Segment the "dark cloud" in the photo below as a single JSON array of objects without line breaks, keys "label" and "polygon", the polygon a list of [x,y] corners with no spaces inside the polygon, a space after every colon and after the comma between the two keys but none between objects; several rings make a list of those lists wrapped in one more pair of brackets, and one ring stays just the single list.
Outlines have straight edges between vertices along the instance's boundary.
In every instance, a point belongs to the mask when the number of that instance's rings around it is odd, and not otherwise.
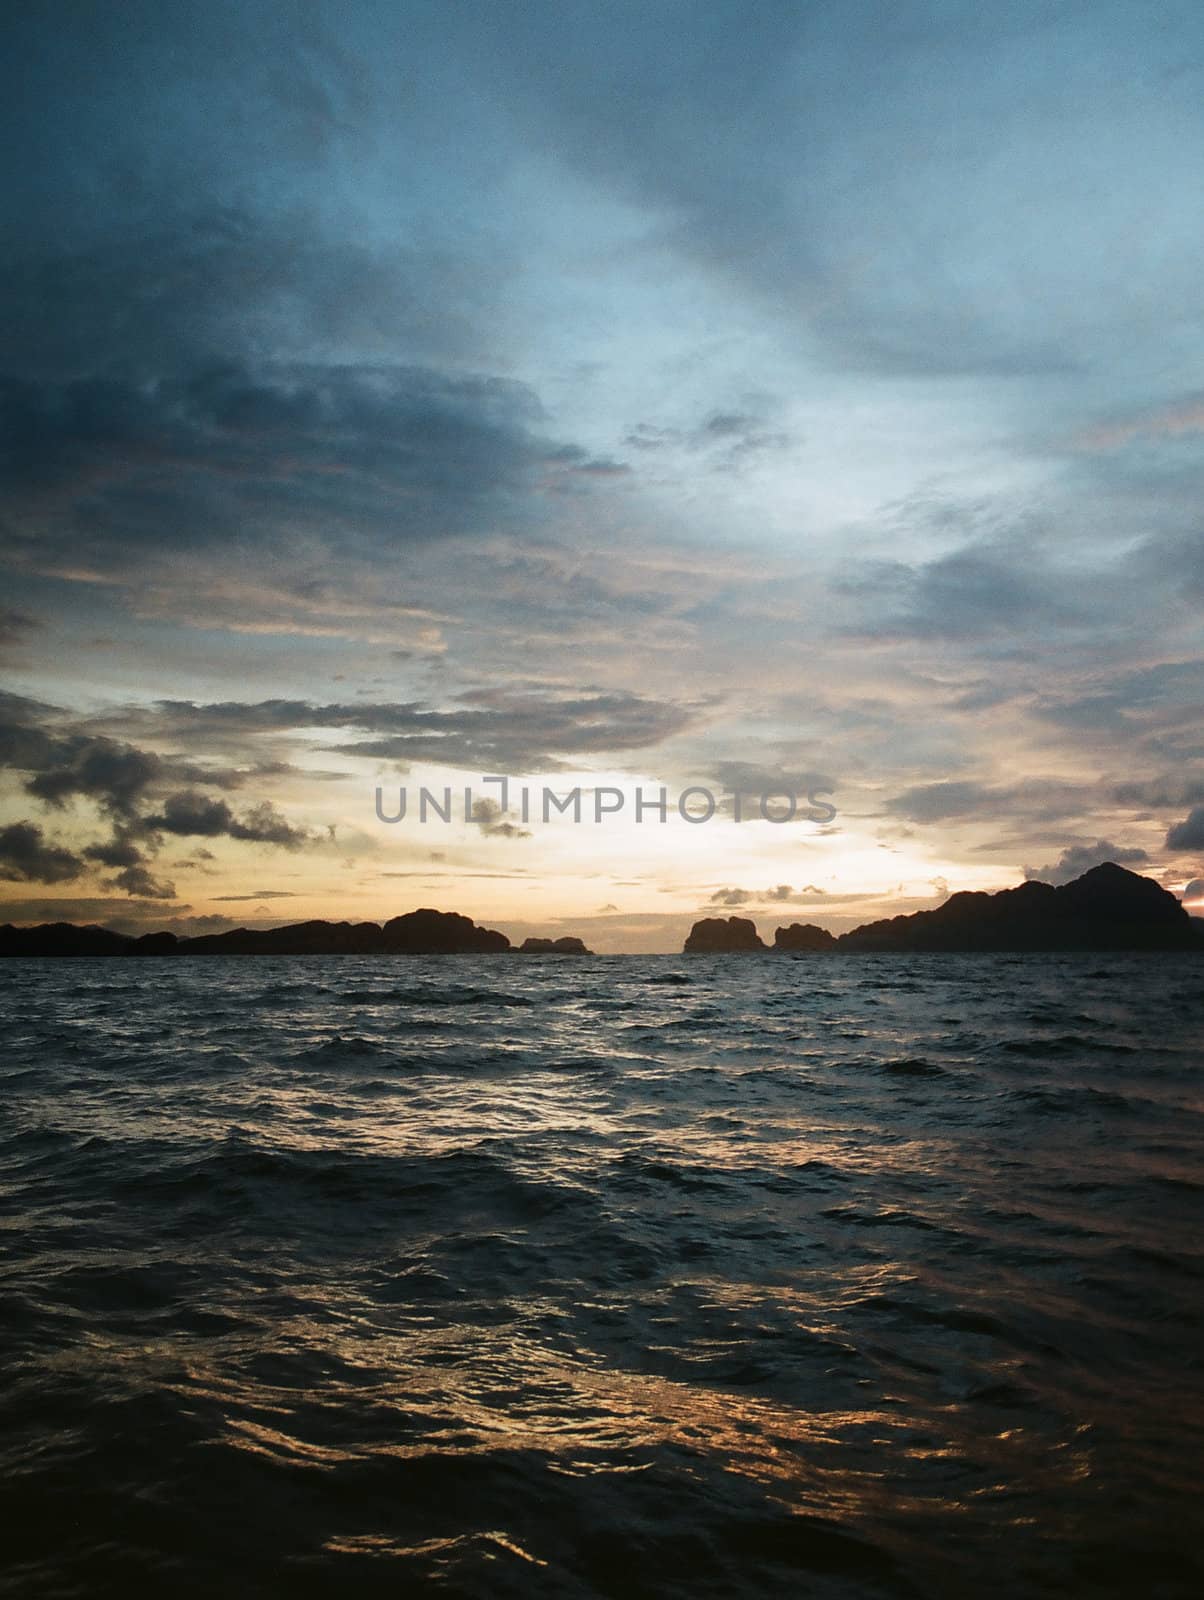
[{"label": "dark cloud", "polygon": [[291,850],[298,849],[311,838],[308,832],[289,823],[269,801],[261,802],[237,816],[225,801],[190,791],[182,791],[167,796],[161,812],[144,817],[140,824],[147,833],[167,833],[178,836],[211,837],[225,836],[238,840],[276,845]]},{"label": "dark cloud", "polygon": [[1094,612],[1084,599],[1083,586],[1068,575],[1053,572],[1033,553],[1010,547],[975,544],[914,565],[895,561],[861,563],[833,583],[837,593],[858,605],[862,618],[850,631],[884,640],[924,638],[974,641],[989,636],[1086,623]]},{"label": "dark cloud", "polygon": [[123,815],[130,815],[148,788],[161,773],[163,764],[160,758],[149,752],[119,745],[107,739],[89,739],[77,736],[57,741],[56,754],[67,758],[36,773],[25,784],[27,792],[47,804],[58,807],[77,795],[96,799],[104,809]]},{"label": "dark cloud", "polygon": [[118,831],[111,840],[95,843],[85,848],[84,854],[87,859],[105,867],[116,869],[122,869],[143,864],[143,854],[140,848],[128,835]]},{"label": "dark cloud", "polygon": [[[1157,41],[1125,9],[1025,4],[993,9],[962,3],[901,7],[884,0],[767,0],[755,7],[564,3],[464,10],[463,30],[537,143],[555,150],[590,179],[660,219],[666,241],[698,267],[766,305],[787,337],[805,334],[827,346],[841,366],[897,374],[1073,372],[1116,323],[1190,305],[1190,290],[1176,263],[1135,254],[1130,217],[1144,205],[1153,235],[1184,236],[1175,201],[1186,170],[1171,130],[1190,117],[1190,79],[1167,87],[1151,60],[1172,68],[1184,58],[1183,26]],[[1173,175],[1153,203],[1142,175],[1155,164]],[[1109,136],[1101,140],[1096,124],[1102,97],[1109,107]],[[1141,58],[1142,73],[1124,72],[1120,61]]]},{"label": "dark cloud", "polygon": [[156,714],[166,736],[207,738],[309,729],[345,728],[373,736],[356,743],[333,746],[331,752],[405,764],[427,760],[455,767],[508,774],[559,769],[572,757],[653,746],[684,730],[695,717],[691,708],[627,693],[585,692],[571,696],[486,689],[465,693],[457,710],[435,711],[415,702],[314,703],[298,700],[210,703],[160,702]]},{"label": "dark cloud", "polygon": [[1090,785],[1036,778],[1009,784],[989,784],[971,780],[943,780],[910,788],[884,802],[886,812],[918,824],[953,822],[1049,821],[1082,816],[1108,803],[1107,792]]},{"label": "dark cloud", "polygon": [[[114,876],[107,881],[107,886],[121,889],[134,897],[171,900],[175,895],[174,885],[167,880],[156,877],[151,867],[151,857],[143,843],[145,828],[141,818],[128,814],[114,817],[112,836],[106,841],[99,841],[89,845],[82,852],[89,862],[114,871]],[[151,853],[158,845],[153,839],[150,843]]]},{"label": "dark cloud", "polygon": [[634,425],[628,432],[624,441],[628,447],[642,454],[683,451],[704,459],[701,464],[715,472],[737,472],[756,458],[788,449],[795,441],[789,433],[773,426],[772,418],[773,406],[764,401],[753,409],[714,411],[694,426],[682,428],[667,427],[643,422]]},{"label": "dark cloud", "polygon": [[1183,821],[1171,827],[1166,836],[1166,848],[1172,850],[1194,851],[1204,849],[1204,806],[1198,806],[1193,808]]},{"label": "dark cloud", "polygon": [[1122,847],[1104,839],[1099,839],[1092,843],[1087,842],[1067,847],[1055,863],[1041,867],[1024,867],[1025,880],[1034,880],[1059,885],[1066,884],[1092,868],[1107,862],[1134,868],[1145,865],[1149,859],[1147,852],[1140,848]]},{"label": "dark cloud", "polygon": [[1111,786],[1110,795],[1117,804],[1155,810],[1196,806],[1204,802],[1204,774],[1173,772],[1142,780],[1129,779]]},{"label": "dark cloud", "polygon": [[115,874],[110,886],[122,889],[133,898],[171,900],[175,898],[175,887],[170,881],[156,877],[147,865],[139,863],[124,868]]},{"label": "dark cloud", "polygon": [[[17,216],[0,257],[6,336],[0,387],[0,483],[13,514],[1,544],[18,565],[40,573],[90,568],[142,578],[147,563],[172,551],[271,550],[307,539],[346,551],[533,525],[543,491],[624,470],[571,442],[543,438],[540,402],[521,382],[469,373],[465,365],[496,366],[489,332],[498,319],[499,251],[445,238],[443,194],[384,231],[332,215],[322,163],[384,132],[386,148],[431,89],[366,100],[372,66],[347,54],[348,19],[262,6],[254,19],[217,0],[204,30],[184,5],[95,7],[84,2],[67,27],[27,18],[28,50],[11,45],[0,68],[0,170]],[[299,150],[295,124],[303,106],[306,126],[325,130],[315,149]]]},{"label": "dark cloud", "polygon": [[904,791],[887,802],[887,810],[912,822],[927,823],[997,814],[999,799],[998,792],[978,782],[965,780],[942,780],[934,783],[916,786]]},{"label": "dark cloud", "polygon": [[745,905],[755,898],[754,892],[738,888],[730,888],[717,891],[711,895],[709,903],[731,907]]},{"label": "dark cloud", "polygon": [[66,758],[70,753],[70,747],[61,739],[48,731],[41,723],[43,716],[55,716],[54,710],[19,696],[0,693],[0,767],[32,772],[47,769]]},{"label": "dark cloud", "polygon": [[531,837],[531,833],[508,819],[507,815],[496,800],[485,798],[473,801],[470,818],[486,837],[523,838]]},{"label": "dark cloud", "polygon": [[[749,823],[761,820],[760,804],[764,797],[769,817],[782,819],[783,826],[787,821],[828,825],[833,821],[831,801],[836,785],[831,777],[819,770],[803,770],[748,761],[730,760],[713,763],[709,773],[710,780],[725,794],[719,796],[718,811],[724,815],[734,815],[736,801],[724,795],[741,795],[741,818]],[[789,811],[791,797],[794,802],[793,814]]]},{"label": "dark cloud", "polygon": [[278,846],[290,850],[297,850],[312,839],[308,830],[289,823],[270,801],[265,800],[253,806],[241,815],[232,818],[227,831],[232,839]]},{"label": "dark cloud", "polygon": [[[372,98],[373,64],[350,53],[356,18],[307,7],[304,20],[277,6],[246,8],[216,0],[202,29],[190,8],[173,2],[110,8],[82,1],[69,22],[24,15],[0,67],[0,173],[12,205],[0,230],[0,295],[7,317],[0,395],[0,482],[13,515],[2,541],[14,562],[40,573],[85,567],[143,576],[146,562],[175,550],[270,549],[306,538],[346,550],[529,526],[539,518],[541,491],[623,471],[623,465],[541,433],[542,407],[523,383],[466,371],[500,364],[493,340],[504,273],[497,243],[448,237],[446,190],[409,204],[381,232],[380,194],[357,229],[343,210],[356,181],[331,184],[324,165],[351,155],[357,179],[366,150],[377,176],[408,121],[429,151],[432,131],[418,102],[439,97],[433,60],[399,97],[395,77]],[[377,53],[387,33],[360,8],[361,43]],[[394,204],[405,184],[385,179]],[[298,122],[321,137],[299,138]]]},{"label": "dark cloud", "polygon": [[25,791],[43,803],[59,809],[80,796],[92,800],[113,819],[131,818],[151,789],[164,784],[197,783],[223,788],[236,788],[248,781],[282,775],[290,769],[282,763],[262,763],[248,769],[207,767],[182,757],[165,756],[95,732],[60,709],[18,695],[0,694],[0,767],[27,774]]},{"label": "dark cloud", "polygon": [[85,863],[78,855],[45,839],[40,826],[23,820],[0,829],[0,877],[10,881],[53,883],[69,881],[79,876],[85,869]]},{"label": "dark cloud", "polygon": [[57,810],[80,798],[92,802],[111,824],[110,836],[86,843],[80,855],[44,843],[37,825],[21,823],[8,830],[9,869],[19,875],[41,874],[39,881],[64,881],[92,868],[113,873],[107,884],[137,898],[174,899],[175,886],[155,874],[152,863],[165,835],[219,837],[295,850],[311,840],[308,830],[291,824],[267,799],[236,812],[224,800],[173,785],[185,782],[223,789],[237,788],[252,777],[292,770],[282,763],[265,763],[248,771],[220,767],[206,768],[182,757],[166,756],[89,731],[58,709],[21,696],[0,694],[0,766],[24,774],[24,792]]},{"label": "dark cloud", "polygon": [[168,797],[161,813],[150,815],[143,820],[148,831],[161,831],[181,836],[215,837],[227,833],[232,820],[230,809],[224,801],[192,792],[179,792]]},{"label": "dark cloud", "polygon": [[1035,714],[1058,727],[1084,735],[1113,737],[1130,752],[1140,748],[1145,762],[1197,761],[1204,736],[1204,661],[1194,659],[1101,673],[1096,684],[1075,694],[1051,690],[1039,696],[1034,707]]},{"label": "dark cloud", "polygon": [[0,652],[8,650],[12,646],[23,640],[38,627],[38,620],[28,613],[11,607],[0,606]]},{"label": "dark cloud", "polygon": [[[154,900],[139,902],[123,896],[74,895],[26,896],[4,900],[2,918],[22,925],[66,921],[82,925],[101,925],[121,931],[142,932],[163,928],[186,931],[178,912],[188,907],[172,906],[170,916],[166,915],[161,902]],[[188,923],[205,921],[188,918]],[[229,920],[222,918],[223,924],[230,926]],[[198,927],[194,931],[211,931]]]},{"label": "dark cloud", "polygon": [[215,903],[245,902],[297,897],[295,892],[278,890],[261,890],[242,894],[213,896]]},{"label": "dark cloud", "polygon": [[[785,334],[819,336],[849,364],[920,373],[1064,368],[1075,361],[1081,332],[1132,310],[1133,294],[1155,309],[1185,292],[1161,259],[1113,283],[1114,260],[1127,260],[1134,206],[1173,220],[1174,184],[1154,200],[1122,162],[1108,164],[1109,191],[1101,199],[1083,117],[1106,88],[1110,111],[1142,130],[1191,87],[1145,71],[1097,83],[1100,39],[1126,55],[1137,41],[1112,7],[1102,27],[1089,7],[935,5],[904,13],[884,0],[764,0],[756,7],[534,0],[518,8],[476,3],[262,5],[80,2],[64,26],[52,7],[25,5],[12,26],[0,90],[5,115],[0,160],[14,233],[75,262],[101,259],[84,294],[64,268],[52,292],[60,303],[98,306],[96,324],[64,316],[63,354],[90,338],[117,352],[184,338],[219,349],[269,329],[278,343],[302,323],[344,347],[387,338],[409,348],[445,345],[457,320],[489,327],[488,264],[463,225],[454,250],[436,220],[478,214],[498,176],[535,151],[638,207],[664,247],[765,304]],[[333,197],[388,215],[387,247],[336,221]],[[1071,247],[1089,226],[1101,243],[1095,251],[1021,249],[1017,242],[1060,221]],[[1183,26],[1137,36],[1146,59],[1182,60]],[[131,270],[144,280],[123,317],[111,311]],[[36,284],[45,264],[32,249],[24,271]]]},{"label": "dark cloud", "polygon": [[11,556],[29,568],[51,570],[57,556],[65,564],[109,567],[181,547],[193,549],[233,543],[269,550],[304,535],[347,550],[489,532],[536,517],[531,498],[547,475],[590,475],[599,463],[545,442],[531,429],[542,413],[531,391],[510,380],[446,375],[416,368],[257,367],[227,364],[139,380],[103,375],[58,382],[0,379],[0,484],[22,516],[5,541]]},{"label": "dark cloud", "polygon": [[[148,384],[163,375],[202,371],[224,353],[256,361],[266,349],[285,359],[314,349],[405,350],[413,357],[463,356],[481,345],[468,331],[475,303],[487,297],[468,260],[399,244],[376,253],[351,239],[330,237],[311,212],[249,209],[210,198],[188,210],[174,198],[162,201],[154,217],[143,217],[136,206],[122,207],[74,248],[15,240],[0,266],[0,290],[12,314],[4,358],[12,377],[66,383],[110,375]],[[126,389],[122,407],[136,401],[137,391]]]},{"label": "dark cloud", "polygon": [[826,891],[811,883],[797,890],[787,883],[761,890],[753,890],[736,887],[719,889],[710,896],[708,904],[716,906],[736,907],[753,904],[770,907],[776,904],[812,904],[831,898]]},{"label": "dark cloud", "polygon": [[[350,222],[343,205],[370,156],[381,162],[381,117],[400,128],[430,120],[425,100],[440,97],[429,52],[419,75],[402,60],[370,93],[386,30],[361,7],[257,5],[211,0],[202,13],[179,0],[73,1],[68,15],[34,0],[12,19],[0,68],[0,174],[7,197],[0,288],[6,311],[6,355],[15,372],[72,376],[118,368],[162,374],[224,351],[255,355],[267,350],[405,351],[417,361],[481,349],[474,330],[496,307],[497,266],[450,249],[429,208],[386,236]],[[415,21],[410,17],[404,52],[414,51]],[[363,57],[353,43],[358,9]]]}]

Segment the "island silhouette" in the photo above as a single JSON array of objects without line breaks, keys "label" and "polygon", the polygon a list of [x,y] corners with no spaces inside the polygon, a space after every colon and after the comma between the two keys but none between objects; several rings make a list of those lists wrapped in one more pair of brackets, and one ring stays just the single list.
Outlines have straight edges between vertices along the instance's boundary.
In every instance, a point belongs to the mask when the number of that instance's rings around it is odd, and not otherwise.
[{"label": "island silhouette", "polygon": [[[21,929],[10,924],[0,927],[0,956],[34,956],[315,955],[370,954],[464,955],[512,953],[510,938],[499,931],[482,927],[463,914],[421,908],[383,923],[311,921],[269,929],[240,929],[183,938],[165,930],[134,937],[101,927],[56,923]],[[554,939],[527,939],[516,955],[591,955],[579,938]]]},{"label": "island silhouette", "polygon": [[[1204,948],[1204,924],[1188,915],[1176,897],[1153,880],[1107,862],[1060,887],[1034,880],[1000,892],[958,892],[933,909],[868,923],[837,936],[812,923],[777,928],[772,947],[763,942],[751,918],[701,918],[693,926],[683,948],[689,954],[864,952],[868,953],[1171,950]],[[591,956],[578,937],[528,938],[515,950],[505,933],[480,926],[463,914],[421,908],[384,922],[310,921],[269,929],[238,929],[183,938],[167,930],[134,936],[98,926],[63,923],[0,927],[0,956],[342,955],[347,954]]]},{"label": "island silhouette", "polygon": [[[1034,880],[1000,892],[956,892],[936,908],[868,923],[837,936],[811,923],[777,928],[772,951],[814,954],[829,952],[900,953],[943,952],[986,953],[1127,950],[1168,950],[1204,948],[1204,929],[1186,911],[1176,897],[1153,880],[1108,861],[1061,887]],[[767,952],[752,920],[735,916],[696,921],[685,943],[684,952],[694,954]]]}]

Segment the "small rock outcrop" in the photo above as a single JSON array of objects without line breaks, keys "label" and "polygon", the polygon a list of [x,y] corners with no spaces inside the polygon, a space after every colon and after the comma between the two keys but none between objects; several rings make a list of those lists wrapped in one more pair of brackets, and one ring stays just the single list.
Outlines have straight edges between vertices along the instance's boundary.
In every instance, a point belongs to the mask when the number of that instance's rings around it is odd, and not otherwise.
[{"label": "small rock outcrop", "polygon": [[749,919],[732,916],[727,918],[709,918],[700,920],[693,925],[684,946],[684,953],[727,953],[764,951],[766,947],[758,935],[755,923]]},{"label": "small rock outcrop", "polygon": [[815,924],[794,923],[786,927],[780,927],[775,931],[773,948],[777,951],[815,953],[833,950],[837,947],[837,939],[829,931]]},{"label": "small rock outcrop", "polygon": [[573,955],[586,956],[594,954],[585,945],[581,939],[569,935],[554,939],[535,937],[527,937],[516,953],[524,955]]}]

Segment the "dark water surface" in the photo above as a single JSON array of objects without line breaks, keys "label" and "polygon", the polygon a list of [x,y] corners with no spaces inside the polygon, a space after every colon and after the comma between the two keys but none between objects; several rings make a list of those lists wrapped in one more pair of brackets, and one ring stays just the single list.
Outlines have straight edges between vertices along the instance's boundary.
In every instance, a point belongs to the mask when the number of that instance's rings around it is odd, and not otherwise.
[{"label": "dark water surface", "polygon": [[0,1242],[0,1504],[5,1592],[40,1596],[110,1594],[559,1596],[1198,1595],[1204,1450],[1204,960],[1188,957],[835,957],[820,959],[200,959],[0,962]]}]

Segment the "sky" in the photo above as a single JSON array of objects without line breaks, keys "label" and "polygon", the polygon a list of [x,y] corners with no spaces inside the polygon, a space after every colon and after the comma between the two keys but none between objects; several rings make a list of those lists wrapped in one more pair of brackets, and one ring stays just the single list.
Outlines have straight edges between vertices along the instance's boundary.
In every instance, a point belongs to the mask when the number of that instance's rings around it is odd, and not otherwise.
[{"label": "sky", "polygon": [[[1204,11],[1193,1],[917,0],[692,0],[248,0],[31,0],[7,19],[0,61],[0,297],[7,313],[0,355],[0,918],[195,932],[320,918],[380,920],[423,905],[464,912],[512,936],[578,934],[597,951],[672,951],[701,914],[844,927],[1036,877],[1060,883],[1106,858],[1147,873],[1204,910],[1204,274]],[[541,811],[543,790],[582,794],[582,820]],[[691,788],[715,794],[715,815],[691,822],[676,803]],[[450,821],[417,814],[420,788],[453,796]],[[669,815],[634,808],[666,790]]]}]

